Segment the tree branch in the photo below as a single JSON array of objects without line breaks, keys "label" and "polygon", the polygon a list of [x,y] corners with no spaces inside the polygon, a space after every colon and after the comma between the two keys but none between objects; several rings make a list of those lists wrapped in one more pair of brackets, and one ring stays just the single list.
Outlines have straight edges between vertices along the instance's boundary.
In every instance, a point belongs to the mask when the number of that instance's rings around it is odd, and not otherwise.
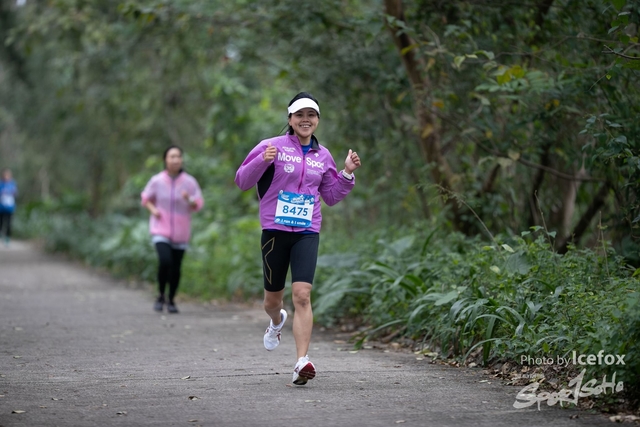
[{"label": "tree branch", "polygon": [[615,52],[614,50],[609,47],[605,45],[604,47],[609,50],[602,51],[604,52],[601,53],[608,54],[613,54],[620,57],[630,60],[640,60],[640,57],[636,57],[630,56],[620,53]]},{"label": "tree branch", "polygon": [[[589,182],[605,182],[605,180],[598,178],[580,177],[573,175],[564,173],[547,166],[535,163],[520,157],[517,162],[529,167],[545,171],[561,179],[572,181]],[[494,150],[488,147],[477,139],[472,136],[466,135],[471,141],[480,147],[480,148],[488,153],[501,158],[510,158],[509,156],[497,150]],[[438,117],[457,129],[462,132],[462,127],[457,123],[445,116],[439,115]]]},{"label": "tree branch", "polygon": [[[600,178],[580,177],[575,175],[567,174],[546,166],[537,164],[533,162],[521,158],[516,161],[530,167],[543,170],[561,179],[572,181],[589,182],[605,182],[605,180]],[[499,154],[500,157],[508,157],[503,154]]]}]

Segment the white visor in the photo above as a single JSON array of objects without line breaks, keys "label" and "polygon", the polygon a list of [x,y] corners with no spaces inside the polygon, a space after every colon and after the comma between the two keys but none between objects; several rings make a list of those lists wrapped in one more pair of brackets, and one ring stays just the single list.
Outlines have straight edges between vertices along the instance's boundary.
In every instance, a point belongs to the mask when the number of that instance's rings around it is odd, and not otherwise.
[{"label": "white visor", "polygon": [[301,98],[296,100],[292,105],[288,107],[288,114],[292,114],[304,108],[313,108],[320,116],[320,110],[318,104],[309,98]]}]

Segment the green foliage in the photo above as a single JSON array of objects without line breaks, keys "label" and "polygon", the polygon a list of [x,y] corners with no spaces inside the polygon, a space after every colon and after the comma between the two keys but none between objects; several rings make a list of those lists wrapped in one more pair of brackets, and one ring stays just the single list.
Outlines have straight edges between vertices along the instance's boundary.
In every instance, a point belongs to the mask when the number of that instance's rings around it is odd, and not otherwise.
[{"label": "green foliage", "polygon": [[[608,199],[602,211],[604,221],[613,232],[609,235],[619,248],[623,239],[622,228],[628,236],[631,224],[616,213],[627,198],[619,185],[628,183],[629,176],[609,162],[596,164],[584,161],[582,146],[594,144],[594,139],[580,133],[588,116],[607,113],[625,127],[624,132],[630,141],[636,141],[637,93],[637,74],[624,65],[640,64],[638,60],[630,59],[635,55],[639,13],[636,2],[616,1],[555,1],[547,10],[542,3],[522,7],[461,1],[442,5],[427,1],[404,2],[407,19],[402,29],[415,40],[412,51],[427,67],[430,86],[420,101],[437,111],[441,135],[456,173],[456,192],[460,193],[492,232],[514,232],[532,225],[543,225],[538,208],[543,210],[547,224],[562,237],[572,235],[574,225],[588,212],[586,208],[603,181],[615,182],[613,191],[615,202]],[[574,175],[578,180],[571,184],[566,179]]]},{"label": "green foliage", "polygon": [[[9,73],[1,75],[0,96],[9,100],[0,112],[1,147],[21,141],[10,157],[26,203],[75,193],[94,217],[114,209],[111,204],[152,153],[158,153],[171,142],[181,145],[195,158],[203,156],[236,166],[257,140],[277,134],[285,124],[285,104],[299,90],[309,90],[319,98],[324,113],[318,135],[339,161],[350,147],[358,150],[365,162],[351,200],[347,215],[400,226],[444,213],[440,204],[429,202],[436,194],[427,178],[434,165],[426,164],[416,136],[433,131],[441,142],[443,154],[453,169],[455,189],[494,233],[516,231],[541,223],[539,205],[549,226],[562,237],[569,236],[596,193],[595,187],[605,180],[615,182],[614,195],[623,201],[608,200],[601,212],[617,248],[634,246],[624,238],[630,226],[616,211],[625,204],[627,176],[610,162],[583,162],[583,146],[595,143],[591,133],[580,134],[588,117],[606,114],[622,125],[627,141],[636,141],[637,91],[633,59],[639,15],[634,1],[562,0],[547,8],[524,5],[480,4],[464,1],[441,4],[420,0],[402,0],[406,21],[387,17],[380,2],[330,0],[321,2],[272,1],[219,2],[146,0],[117,2],[65,0],[53,2],[27,2],[26,6],[5,9],[13,26],[0,32],[3,47],[14,54],[3,58],[11,70],[15,57],[31,82],[30,88]],[[417,94],[408,83],[401,56],[414,53],[429,89],[425,95]],[[413,38],[413,43],[398,55],[386,25],[391,24]],[[436,119],[433,128],[418,129],[415,107],[425,105]],[[473,216],[465,215],[467,236],[478,233]],[[582,184],[564,179],[571,175],[590,178]],[[609,52],[598,40],[610,39]]]},{"label": "green foliage", "polygon": [[348,254],[326,256],[321,265],[324,279],[318,286],[314,314],[323,322],[331,324],[335,318],[357,318],[369,327],[359,342],[396,331],[439,353],[443,357],[454,357],[465,360],[480,347],[483,362],[498,359],[520,360],[521,355],[566,355],[575,350],[579,354],[597,353],[601,348],[605,353],[626,354],[627,366],[608,368],[617,370],[619,378],[631,384],[638,375],[638,298],[637,279],[622,258],[609,248],[602,252],[572,247],[566,255],[558,255],[551,246],[551,236],[538,227],[519,236],[496,238],[497,243],[489,247],[476,239],[469,239],[459,234],[441,235],[435,232],[415,234],[395,240],[378,240],[371,250],[357,258]]},{"label": "green foliage", "polygon": [[613,215],[617,219],[614,223],[614,233],[620,252],[631,262],[636,266],[640,265],[640,246],[637,241],[637,235],[640,228],[640,126],[636,119],[625,119],[619,116],[613,117],[607,114],[602,114],[598,116],[593,115],[588,118],[584,128],[581,133],[591,135],[593,141],[583,147],[587,163],[592,167],[601,171],[616,194],[617,210]]}]

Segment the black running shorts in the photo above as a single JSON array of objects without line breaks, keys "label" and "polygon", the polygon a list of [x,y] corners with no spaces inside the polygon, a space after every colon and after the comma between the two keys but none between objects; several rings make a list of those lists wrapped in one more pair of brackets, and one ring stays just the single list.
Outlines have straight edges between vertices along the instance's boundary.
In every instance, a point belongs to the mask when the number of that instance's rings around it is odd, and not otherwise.
[{"label": "black running shorts", "polygon": [[304,282],[312,284],[314,277],[318,255],[319,233],[308,234],[263,230],[261,240],[262,255],[264,278],[264,289],[271,292],[277,292],[284,289],[289,266],[291,266],[292,282]]}]

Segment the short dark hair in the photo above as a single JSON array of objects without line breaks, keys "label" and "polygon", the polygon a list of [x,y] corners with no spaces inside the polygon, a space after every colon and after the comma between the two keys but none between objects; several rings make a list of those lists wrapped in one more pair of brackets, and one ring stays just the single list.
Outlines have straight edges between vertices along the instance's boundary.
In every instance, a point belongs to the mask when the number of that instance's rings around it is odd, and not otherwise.
[{"label": "short dark hair", "polygon": [[[319,103],[315,97],[309,93],[307,92],[300,92],[293,98],[291,100],[288,105],[289,106],[290,106],[296,101],[300,99],[307,98],[308,98],[314,101],[318,106],[319,108]],[[288,134],[293,135],[294,133],[292,126],[288,126]],[[288,114],[289,119],[291,116],[291,114]],[[319,112],[318,115],[319,117]]]}]

